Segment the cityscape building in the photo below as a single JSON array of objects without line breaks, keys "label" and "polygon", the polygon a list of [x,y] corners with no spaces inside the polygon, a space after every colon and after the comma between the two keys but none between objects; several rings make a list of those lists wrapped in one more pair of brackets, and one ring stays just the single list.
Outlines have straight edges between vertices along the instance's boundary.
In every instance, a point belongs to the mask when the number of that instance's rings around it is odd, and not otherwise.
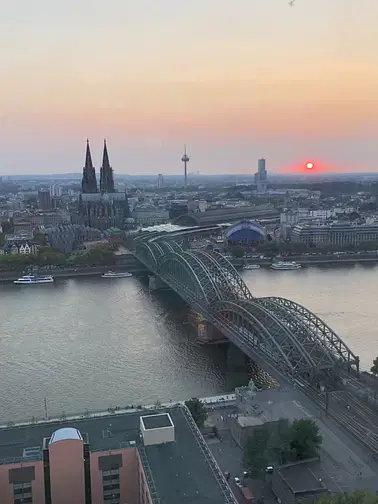
[{"label": "cityscape building", "polygon": [[257,187],[257,192],[261,194],[263,194],[267,192],[267,178],[266,161],[263,157],[258,160],[258,170],[256,174],[255,172],[255,183]]},{"label": "cityscape building", "polygon": [[40,210],[47,210],[51,209],[51,198],[50,191],[46,189],[42,189],[38,191],[38,206]]},{"label": "cityscape building", "polygon": [[157,188],[160,189],[164,187],[164,178],[162,174],[160,173],[158,174],[157,183]]},{"label": "cityscape building", "polygon": [[181,501],[190,504],[237,504],[235,499],[210,451],[189,412],[185,406],[177,405],[167,409],[149,410],[135,410],[131,412],[55,423],[44,422],[39,424],[0,429],[0,487],[2,504],[176,504]]},{"label": "cityscape building", "polygon": [[56,184],[52,184],[54,185],[51,185],[49,190],[51,198],[52,197],[61,197],[62,195],[62,187]]},{"label": "cityscape building", "polygon": [[337,221],[330,223],[303,223],[295,225],[291,232],[291,240],[295,243],[302,243],[308,245],[333,245],[342,247],[349,246],[353,246],[357,247],[366,242],[378,242],[378,224],[354,224],[349,222]]},{"label": "cityscape building", "polygon": [[146,206],[142,207],[137,207],[133,210],[132,215],[134,221],[137,226],[150,226],[162,224],[169,222],[170,218],[169,211],[163,208],[159,208],[154,206]]},{"label": "cityscape building", "polygon": [[53,248],[63,253],[69,254],[80,247],[86,242],[89,242],[101,240],[102,235],[100,230],[76,224],[63,224],[58,226],[47,228],[45,231],[46,240]]},{"label": "cityscape building", "polygon": [[115,192],[113,171],[110,165],[107,146],[104,141],[103,158],[100,174],[100,192],[98,189],[95,169],[92,162],[89,141],[87,141],[85,165],[83,170],[82,187],[82,191],[79,198],[79,223],[85,226],[105,230],[114,227],[124,230],[125,224],[125,219],[129,218],[130,213],[127,196],[126,192]]}]

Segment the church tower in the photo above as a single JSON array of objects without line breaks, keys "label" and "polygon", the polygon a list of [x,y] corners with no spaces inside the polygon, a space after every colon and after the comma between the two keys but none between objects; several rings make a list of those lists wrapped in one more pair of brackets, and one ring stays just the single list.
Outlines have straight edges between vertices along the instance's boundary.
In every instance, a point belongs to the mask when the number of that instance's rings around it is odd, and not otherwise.
[{"label": "church tower", "polygon": [[93,165],[92,160],[89,143],[89,141],[87,138],[86,154],[85,161],[85,165],[83,169],[82,186],[82,193],[96,193],[98,192],[96,176],[95,169]]},{"label": "church tower", "polygon": [[101,168],[100,173],[100,191],[102,194],[107,193],[115,193],[113,170],[110,165],[107,147],[106,140],[104,140],[103,159]]}]

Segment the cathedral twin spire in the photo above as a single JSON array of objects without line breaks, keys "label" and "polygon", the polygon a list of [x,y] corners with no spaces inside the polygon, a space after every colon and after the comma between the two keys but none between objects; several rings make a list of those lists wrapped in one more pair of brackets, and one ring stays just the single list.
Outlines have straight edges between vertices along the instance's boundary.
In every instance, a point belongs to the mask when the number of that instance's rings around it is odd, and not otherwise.
[{"label": "cathedral twin spire", "polygon": [[104,140],[103,159],[101,168],[100,173],[100,193],[115,193],[114,180],[113,171],[110,165],[108,153],[107,149],[106,140]]},{"label": "cathedral twin spire", "polygon": [[[89,143],[89,139],[87,141],[85,163],[83,170],[82,187],[82,193],[97,193],[98,189],[96,175],[92,160]],[[106,142],[104,139],[103,159],[100,171],[100,193],[114,193],[115,191],[113,171],[110,165]]]},{"label": "cathedral twin spire", "polygon": [[83,169],[82,186],[82,193],[94,193],[98,192],[97,187],[97,183],[95,169],[93,165],[92,160],[89,143],[89,140],[87,140],[86,151],[85,161],[85,165]]}]

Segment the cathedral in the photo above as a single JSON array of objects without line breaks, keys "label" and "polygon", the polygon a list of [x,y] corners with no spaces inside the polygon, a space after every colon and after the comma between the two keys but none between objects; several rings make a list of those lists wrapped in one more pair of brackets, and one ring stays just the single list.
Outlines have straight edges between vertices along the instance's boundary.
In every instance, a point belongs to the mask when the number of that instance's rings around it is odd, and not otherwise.
[{"label": "cathedral", "polygon": [[92,162],[89,141],[87,140],[85,163],[83,170],[82,184],[82,188],[79,201],[79,215],[80,223],[86,226],[99,229],[104,230],[114,227],[121,229],[125,229],[125,219],[129,217],[130,213],[128,201],[126,193],[116,192],[114,184],[114,179],[113,170],[110,165],[106,141],[104,141],[103,157],[102,164],[100,171],[100,188],[98,189],[95,169]]}]

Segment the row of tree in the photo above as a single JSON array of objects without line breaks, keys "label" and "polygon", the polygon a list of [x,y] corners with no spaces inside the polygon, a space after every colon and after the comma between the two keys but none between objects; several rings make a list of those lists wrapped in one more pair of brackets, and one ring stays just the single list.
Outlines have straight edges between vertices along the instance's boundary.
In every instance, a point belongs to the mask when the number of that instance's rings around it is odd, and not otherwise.
[{"label": "row of tree", "polygon": [[336,495],[332,497],[326,494],[324,494],[317,499],[316,504],[378,504],[378,495],[373,493],[368,490],[358,490],[353,493],[349,494],[345,493],[341,493]]},{"label": "row of tree", "polygon": [[60,252],[50,247],[39,247],[37,254],[8,254],[0,256],[0,270],[5,271],[20,271],[29,266],[34,266],[43,267],[47,266],[66,267],[101,266],[110,266],[115,264],[115,257],[114,252],[117,247],[113,244],[105,244],[90,248],[86,253],[68,255]]},{"label": "row of tree", "polygon": [[286,419],[282,419],[277,422],[268,423],[255,429],[252,436],[248,438],[245,454],[245,462],[248,466],[252,474],[257,477],[264,473],[267,466],[274,465],[279,465],[304,460],[318,456],[318,451],[322,441],[317,424],[312,420],[303,419],[295,420],[291,425]]}]

